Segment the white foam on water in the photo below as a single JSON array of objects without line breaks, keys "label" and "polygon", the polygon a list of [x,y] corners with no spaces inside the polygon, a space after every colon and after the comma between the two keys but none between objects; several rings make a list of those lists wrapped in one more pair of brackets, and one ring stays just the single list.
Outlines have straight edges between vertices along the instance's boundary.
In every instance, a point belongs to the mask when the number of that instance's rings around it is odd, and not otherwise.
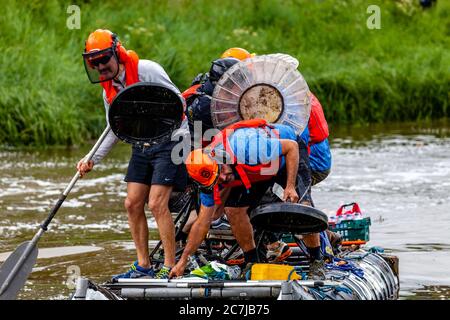
[{"label": "white foam on water", "polygon": [[[41,198],[60,194],[67,186],[68,181],[62,182],[54,182],[33,178],[35,177],[7,177],[0,179],[0,198],[25,194],[34,196],[33,198]],[[87,179],[87,178],[79,180],[73,188],[71,192],[76,193],[90,187],[98,187],[104,185],[109,185],[112,183],[121,183],[123,178],[123,174],[112,174],[107,176],[93,179]],[[103,195],[103,192],[96,192],[92,194],[84,194],[78,198],[81,200]]]},{"label": "white foam on water", "polygon": [[105,193],[101,192],[96,192],[98,193],[88,194],[82,195],[77,198],[81,200],[89,199],[94,197],[101,196]]},{"label": "white foam on water", "polygon": [[[135,245],[133,241],[119,241],[121,242],[116,242],[112,243],[113,248],[114,247],[117,247],[126,250],[135,250]],[[149,249],[154,248],[159,241],[157,240],[149,240]]]},{"label": "white foam on water", "polygon": [[85,216],[77,215],[70,215],[66,217],[66,219],[71,220],[83,221],[87,218]]}]

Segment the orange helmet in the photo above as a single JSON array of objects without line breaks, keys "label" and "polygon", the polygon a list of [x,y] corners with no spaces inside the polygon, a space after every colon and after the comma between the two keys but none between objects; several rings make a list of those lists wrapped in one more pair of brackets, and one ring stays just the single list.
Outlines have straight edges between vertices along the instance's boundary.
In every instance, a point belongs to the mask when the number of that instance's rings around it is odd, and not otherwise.
[{"label": "orange helmet", "polygon": [[219,166],[216,160],[213,159],[201,149],[196,149],[190,152],[185,162],[188,174],[198,183],[204,187],[210,188],[216,184],[219,173]]},{"label": "orange helmet", "polygon": [[236,47],[232,48],[230,48],[224,52],[221,56],[221,58],[226,58],[230,57],[235,58],[241,61],[255,56],[255,53],[251,54],[246,50],[242,48]]},{"label": "orange helmet", "polygon": [[116,38],[115,34],[108,30],[101,29],[97,29],[89,35],[89,36],[85,43],[85,52],[87,53],[104,50],[112,47],[115,39]]}]

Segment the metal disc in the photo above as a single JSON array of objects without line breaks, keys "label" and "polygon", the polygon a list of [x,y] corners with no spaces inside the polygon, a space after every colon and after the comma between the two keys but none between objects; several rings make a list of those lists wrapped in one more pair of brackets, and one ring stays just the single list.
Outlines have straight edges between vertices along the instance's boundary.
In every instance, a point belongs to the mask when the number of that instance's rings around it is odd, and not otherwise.
[{"label": "metal disc", "polygon": [[147,82],[140,82],[125,88],[115,98],[111,104],[108,116],[109,122],[112,130],[118,138],[125,142],[137,145],[146,143],[151,144],[155,144],[170,140],[172,133],[181,126],[183,111],[183,102],[179,95],[170,88],[163,85]]},{"label": "metal disc", "polygon": [[[214,90],[211,103],[211,113],[214,126],[220,129],[238,121],[256,118],[262,118],[272,123],[279,123],[288,125],[294,128],[297,134],[302,133],[308,122],[310,111],[310,95],[308,86],[302,75],[296,68],[298,61],[293,58],[288,60],[286,55],[262,55],[239,62],[230,68],[219,80]],[[295,60],[297,64],[291,61]]]},{"label": "metal disc", "polygon": [[263,230],[275,232],[281,232],[285,233],[290,232],[297,234],[305,234],[319,232],[326,230],[328,226],[328,218],[326,214],[319,210],[312,207],[299,204],[286,202],[280,202],[278,203],[274,203],[262,205],[254,209],[250,214],[250,218],[252,225]]}]

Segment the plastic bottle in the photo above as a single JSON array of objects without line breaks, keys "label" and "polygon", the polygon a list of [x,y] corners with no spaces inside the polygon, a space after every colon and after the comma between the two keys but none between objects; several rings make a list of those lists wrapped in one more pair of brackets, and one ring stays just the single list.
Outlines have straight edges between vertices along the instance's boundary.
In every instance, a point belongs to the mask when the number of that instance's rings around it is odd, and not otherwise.
[{"label": "plastic bottle", "polygon": [[337,217],[335,216],[330,216],[328,219],[329,224],[336,224],[337,222]]},{"label": "plastic bottle", "polygon": [[345,220],[348,221],[354,220],[354,214],[350,213],[349,213],[345,215]]},{"label": "plastic bottle", "polygon": [[239,278],[241,274],[241,268],[238,266],[227,266],[227,272],[229,276],[230,280],[234,280],[239,279]]},{"label": "plastic bottle", "polygon": [[198,263],[194,257],[193,256],[189,256],[189,261],[192,267],[192,269],[195,269],[200,268]]},{"label": "plastic bottle", "polygon": [[352,219],[356,220],[360,220],[364,218],[362,216],[361,213],[357,212],[354,214],[354,218]]}]

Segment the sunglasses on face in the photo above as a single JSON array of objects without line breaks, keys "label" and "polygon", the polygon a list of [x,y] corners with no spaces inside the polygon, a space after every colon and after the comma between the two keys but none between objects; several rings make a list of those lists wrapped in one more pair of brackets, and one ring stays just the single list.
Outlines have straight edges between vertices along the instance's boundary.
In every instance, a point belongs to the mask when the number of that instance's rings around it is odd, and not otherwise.
[{"label": "sunglasses on face", "polygon": [[98,67],[100,63],[101,64],[107,64],[110,60],[112,56],[112,54],[106,54],[102,56],[97,58],[92,58],[94,59],[89,60],[89,63],[94,67]]}]

